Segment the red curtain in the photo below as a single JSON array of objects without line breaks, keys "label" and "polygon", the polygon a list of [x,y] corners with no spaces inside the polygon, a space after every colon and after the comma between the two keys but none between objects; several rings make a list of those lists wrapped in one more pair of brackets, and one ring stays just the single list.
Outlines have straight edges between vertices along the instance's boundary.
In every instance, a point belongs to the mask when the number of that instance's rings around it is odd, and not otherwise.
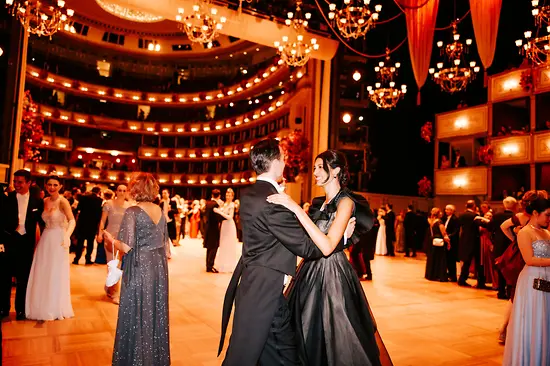
[{"label": "red curtain", "polygon": [[494,58],[495,51],[502,0],[470,0],[471,13],[478,52],[482,63],[485,69],[491,66]]},{"label": "red curtain", "polygon": [[440,0],[395,0],[404,10],[406,17],[407,28],[409,49],[411,58],[414,75],[419,89],[423,86],[426,80],[430,63],[433,45],[433,40],[439,1]]}]

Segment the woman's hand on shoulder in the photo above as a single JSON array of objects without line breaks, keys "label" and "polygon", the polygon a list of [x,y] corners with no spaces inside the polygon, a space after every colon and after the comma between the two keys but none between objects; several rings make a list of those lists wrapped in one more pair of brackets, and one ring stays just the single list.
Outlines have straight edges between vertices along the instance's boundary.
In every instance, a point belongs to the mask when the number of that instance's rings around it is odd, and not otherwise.
[{"label": "woman's hand on shoulder", "polygon": [[285,193],[278,193],[280,194],[275,194],[268,196],[266,200],[270,203],[281,205],[285,207],[291,211],[295,213],[299,210],[301,210],[301,208],[290,196]]}]

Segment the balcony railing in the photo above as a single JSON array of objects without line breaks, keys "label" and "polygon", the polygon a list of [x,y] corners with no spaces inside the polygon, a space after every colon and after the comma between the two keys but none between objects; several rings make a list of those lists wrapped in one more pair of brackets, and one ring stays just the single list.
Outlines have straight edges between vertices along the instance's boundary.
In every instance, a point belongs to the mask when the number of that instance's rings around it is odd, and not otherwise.
[{"label": "balcony railing", "polygon": [[72,139],[68,138],[56,136],[44,135],[40,144],[34,144],[41,149],[71,152],[73,147]]},{"label": "balcony railing", "polygon": [[486,195],[488,190],[488,168],[483,166],[481,167],[461,168],[453,169],[437,170],[435,173],[435,195]]},{"label": "balcony railing", "polygon": [[481,135],[487,135],[488,125],[488,108],[486,104],[482,106],[458,110],[442,114],[437,115],[436,120],[436,137],[439,139],[444,139],[457,137]]},{"label": "balcony railing", "polygon": [[492,165],[512,165],[529,163],[531,156],[531,135],[519,135],[517,136],[513,136],[491,139],[491,144],[493,148],[493,156]]}]

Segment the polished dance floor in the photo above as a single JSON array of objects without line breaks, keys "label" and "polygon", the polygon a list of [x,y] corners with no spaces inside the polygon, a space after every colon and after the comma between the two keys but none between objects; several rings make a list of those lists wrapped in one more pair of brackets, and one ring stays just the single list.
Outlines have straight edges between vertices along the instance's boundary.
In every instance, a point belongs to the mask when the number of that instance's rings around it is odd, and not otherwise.
[{"label": "polished dance floor", "polygon": [[[501,365],[503,349],[496,341],[506,302],[496,299],[496,292],[459,288],[455,284],[430,282],[423,279],[425,259],[378,257],[373,262],[374,281],[363,284],[379,327],[380,332],[396,366],[405,365]],[[3,323],[3,366],[43,365],[62,366],[97,366],[110,365],[117,318],[117,306],[107,301],[102,288],[106,272],[105,266],[71,266],[72,295],[75,318],[66,320],[41,323],[34,321],[15,322],[13,312]],[[231,275],[206,273],[204,266],[205,251],[200,240],[186,239],[181,247],[175,248],[173,257],[170,261],[170,320],[172,365],[197,366],[219,366],[222,359],[216,358],[220,329],[221,308],[226,287]]]}]

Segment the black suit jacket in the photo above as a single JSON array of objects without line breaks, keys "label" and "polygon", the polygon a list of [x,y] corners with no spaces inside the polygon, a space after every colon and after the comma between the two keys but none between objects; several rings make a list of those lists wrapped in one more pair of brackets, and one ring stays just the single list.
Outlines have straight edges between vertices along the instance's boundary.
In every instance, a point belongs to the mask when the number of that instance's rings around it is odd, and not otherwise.
[{"label": "black suit jacket", "polygon": [[470,211],[467,211],[460,215],[459,220],[460,227],[461,229],[459,243],[459,261],[466,261],[470,255],[472,255],[476,250],[480,250],[480,237],[479,224],[474,218],[478,215],[474,212]]},{"label": "black suit jacket", "polygon": [[[19,210],[16,192],[12,192],[4,199],[2,211],[3,219],[2,228],[4,239],[8,244],[12,242],[14,235],[20,235],[16,232],[19,224]],[[43,200],[30,194],[25,218],[25,230],[27,234],[29,247],[31,244],[33,249],[36,242],[36,228],[38,224],[42,225],[43,221],[41,216],[43,212],[44,208]]]},{"label": "black suit jacket", "polygon": [[267,196],[278,193],[272,184],[258,180],[254,185],[242,191],[241,196],[240,215],[243,232],[243,252],[229,285],[225,296],[222,317],[222,331],[218,355],[222,351],[226,331],[234,299],[236,304],[231,338],[224,366],[256,366],[270,331],[274,315],[280,304],[283,289],[284,275],[296,275],[297,256],[308,258],[319,258],[324,256],[309,237],[292,212],[280,205],[269,204],[266,200]]},{"label": "black suit jacket", "polygon": [[76,210],[78,213],[78,217],[76,225],[76,232],[78,236],[87,236],[94,235],[97,233],[102,214],[102,208],[103,200],[95,194],[91,193],[82,196],[79,202]]},{"label": "black suit jacket", "polygon": [[[446,232],[450,239],[451,251],[456,255],[459,246],[460,234],[460,223],[458,218],[454,215],[452,215],[446,227]],[[447,221],[447,217],[443,217],[442,223],[445,225]]]},{"label": "black suit jacket", "polygon": [[[175,218],[175,216],[178,212],[178,208],[176,202],[170,200],[170,207],[168,211],[168,218],[173,222]],[[159,205],[163,213],[164,213],[164,207],[165,201],[161,201]]]},{"label": "black suit jacket", "polygon": [[389,211],[384,217],[386,228],[386,236],[387,240],[396,241],[395,224],[396,217],[394,212],[393,211]]},{"label": "black suit jacket", "polygon": [[492,234],[492,238],[494,246],[494,253],[495,257],[501,256],[511,243],[508,237],[505,235],[500,226],[507,220],[511,218],[514,214],[511,210],[506,210],[503,212],[498,212],[493,216],[493,220],[489,223],[487,228]]},{"label": "black suit jacket", "polygon": [[215,248],[219,247],[220,237],[220,227],[223,220],[222,216],[214,212],[214,208],[219,208],[219,204],[213,200],[209,200],[206,204],[205,212],[206,220],[205,236],[203,242],[203,246],[206,248]]}]

